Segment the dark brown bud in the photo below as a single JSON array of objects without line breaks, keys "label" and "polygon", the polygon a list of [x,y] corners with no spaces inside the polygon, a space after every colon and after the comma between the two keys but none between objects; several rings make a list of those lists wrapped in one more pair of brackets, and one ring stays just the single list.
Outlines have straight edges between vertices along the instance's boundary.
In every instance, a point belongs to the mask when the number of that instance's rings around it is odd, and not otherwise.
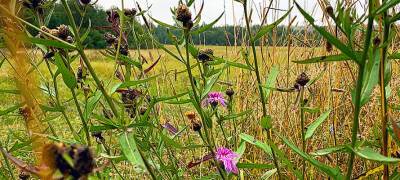
[{"label": "dark brown bud", "polygon": [[90,0],[79,0],[79,3],[82,5],[87,5],[92,1]]},{"label": "dark brown bud", "polygon": [[57,26],[58,33],[58,37],[64,40],[66,40],[68,37],[70,33],[69,34],[69,30],[68,26],[62,24],[62,26],[61,24],[58,28]]},{"label": "dark brown bud", "polygon": [[121,45],[119,51],[121,55],[128,56],[129,54],[129,49],[128,45]]},{"label": "dark brown bud", "polygon": [[180,4],[177,9],[176,12],[176,19],[181,22],[182,22],[183,26],[189,29],[192,27],[189,28],[190,24],[193,24],[192,19],[192,15],[189,9],[186,5],[182,4]]},{"label": "dark brown bud", "polygon": [[377,36],[373,39],[373,42],[374,46],[379,46],[381,42],[380,38]]},{"label": "dark brown bud", "polygon": [[326,12],[330,17],[334,17],[334,11],[332,6],[330,5],[329,4],[326,8]]},{"label": "dark brown bud", "polygon": [[95,163],[94,158],[90,150],[87,146],[79,146],[75,148],[74,147],[73,154],[74,166],[72,171],[71,176],[78,179],[81,177],[85,177],[93,171],[95,167]]},{"label": "dark brown bud", "polygon": [[134,17],[136,15],[137,11],[135,8],[131,8],[133,9],[125,9],[124,11],[124,15],[128,17]]},{"label": "dark brown bud", "polygon": [[[303,72],[297,77],[295,85],[296,90],[297,88],[298,89],[299,89],[298,85],[299,86],[301,87],[304,87],[310,80],[308,76],[305,72]],[[298,86],[297,87],[296,89],[296,87],[297,84]]]},{"label": "dark brown bud", "polygon": [[52,58],[55,54],[54,51],[50,51],[46,53],[43,57],[44,59],[48,59]]},{"label": "dark brown bud", "polygon": [[326,44],[326,50],[327,52],[331,52],[333,49],[333,47],[331,43],[327,41],[326,42],[325,46]]},{"label": "dark brown bud", "polygon": [[234,94],[235,93],[233,89],[229,88],[228,88],[225,93],[226,93],[227,96],[232,97]]},{"label": "dark brown bud", "polygon": [[25,171],[21,171],[18,177],[19,177],[20,180],[28,180],[30,178],[30,174],[29,173]]},{"label": "dark brown bud", "polygon": [[197,57],[199,61],[203,62],[212,61],[213,59],[213,54],[214,54],[212,49],[207,49],[203,50],[200,50]]},{"label": "dark brown bud", "polygon": [[186,117],[190,120],[194,120],[196,117],[195,113],[190,111],[185,113]]},{"label": "dark brown bud", "polygon": [[81,83],[81,81],[82,83],[84,78],[83,74],[83,70],[81,66],[79,66],[77,70],[76,76],[77,82]]},{"label": "dark brown bud", "polygon": [[191,121],[191,124],[192,130],[197,132],[200,131],[202,126],[199,122],[195,121]]}]

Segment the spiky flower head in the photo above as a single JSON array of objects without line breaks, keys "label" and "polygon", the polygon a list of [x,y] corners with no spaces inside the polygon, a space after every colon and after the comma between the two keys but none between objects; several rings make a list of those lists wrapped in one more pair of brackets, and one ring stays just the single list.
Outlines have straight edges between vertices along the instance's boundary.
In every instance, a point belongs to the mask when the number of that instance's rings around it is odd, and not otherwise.
[{"label": "spiky flower head", "polygon": [[214,108],[219,104],[220,105],[224,107],[226,107],[226,100],[224,98],[222,93],[220,92],[210,92],[209,94],[208,92],[207,98],[205,98],[202,102],[203,107],[210,105]]},{"label": "spiky flower head", "polygon": [[231,173],[238,174],[237,162],[238,162],[239,155],[229,149],[224,147],[221,147],[217,149],[215,156],[216,160],[222,163],[225,169],[228,173]]},{"label": "spiky flower head", "polygon": [[305,72],[302,72],[297,78],[294,86],[296,90],[297,89],[301,89],[300,88],[305,86],[310,80],[308,76]]}]

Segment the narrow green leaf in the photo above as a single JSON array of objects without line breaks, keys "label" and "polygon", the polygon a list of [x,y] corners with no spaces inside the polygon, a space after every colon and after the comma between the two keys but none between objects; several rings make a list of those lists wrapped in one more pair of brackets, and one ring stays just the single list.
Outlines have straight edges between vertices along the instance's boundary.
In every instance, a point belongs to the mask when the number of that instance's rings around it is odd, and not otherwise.
[{"label": "narrow green leaf", "polygon": [[54,40],[46,39],[31,37],[26,37],[26,41],[31,43],[34,44],[44,45],[48,47],[52,47],[66,49],[75,49],[76,47],[68,43],[64,42],[62,42]]},{"label": "narrow green leaf", "polygon": [[398,158],[388,157],[384,156],[379,153],[375,151],[371,148],[367,147],[359,147],[354,150],[355,154],[362,158],[373,161],[375,161],[383,163],[396,163],[400,162],[400,159]]},{"label": "narrow green leaf", "polygon": [[125,132],[119,136],[119,142],[121,146],[121,149],[124,154],[130,163],[143,169],[145,169],[144,161],[138,149],[134,135],[134,134],[126,132]]},{"label": "narrow green leaf", "polygon": [[267,169],[272,168],[275,166],[272,164],[267,164],[251,163],[238,163],[237,166],[239,169]]},{"label": "narrow green leaf", "polygon": [[316,30],[329,42],[337,48],[343,53],[349,57],[357,63],[358,63],[358,60],[356,55],[352,49],[348,47],[344,44],[338,39],[334,36],[328,32],[323,28],[316,25],[315,22],[314,18],[308,14],[305,10],[301,8],[299,4],[296,1],[295,4],[296,5],[300,12],[304,17],[314,28]]},{"label": "narrow green leaf", "polygon": [[256,41],[265,35],[270,32],[276,27],[288,16],[291,11],[293,7],[289,9],[283,16],[273,23],[265,26],[261,27],[253,39],[252,42],[255,42]]},{"label": "narrow green leaf", "polygon": [[347,149],[345,145],[338,145],[340,146],[328,147],[330,148],[321,149],[311,153],[310,154],[314,156],[322,156],[337,152],[340,152],[347,151]]},{"label": "narrow green leaf", "polygon": [[87,30],[85,32],[81,37],[81,42],[84,42],[88,36],[91,31],[91,21],[89,18],[88,26]]},{"label": "narrow green leaf", "polygon": [[361,106],[365,105],[370,99],[373,91],[376,85],[378,85],[379,81],[380,58],[380,50],[376,49],[369,59],[365,67],[364,74],[362,91],[361,98]]},{"label": "narrow green leaf", "polygon": [[151,19],[155,22],[161,26],[172,29],[178,29],[178,28],[172,25],[170,25],[154,18],[150,16],[149,15],[150,19]]},{"label": "narrow green leaf", "polygon": [[378,14],[381,14],[387,10],[395,6],[400,3],[400,0],[388,0],[390,1],[385,1],[385,3],[384,3],[369,16],[373,16]]},{"label": "narrow green leaf", "polygon": [[261,179],[266,180],[271,178],[273,174],[274,175],[277,171],[277,169],[275,168],[273,169],[272,169],[264,173],[261,177]]},{"label": "narrow green leaf", "polygon": [[315,57],[308,59],[297,61],[293,61],[294,63],[301,64],[321,63],[324,62],[337,62],[351,60],[351,58],[344,54],[339,54],[337,55],[333,55],[325,56]]},{"label": "narrow green leaf", "polygon": [[341,173],[339,168],[337,167],[333,168],[326,165],[316,160],[306,153],[301,150],[295,145],[287,139],[279,134],[277,132],[277,134],[284,143],[290,147],[293,151],[299,155],[305,160],[309,162],[315,167],[322,172],[326,173],[329,176],[335,179],[343,179],[344,177]]},{"label": "narrow green leaf", "polygon": [[260,141],[255,139],[254,137],[244,133],[241,133],[239,136],[241,139],[247,142],[260,148],[269,155],[271,155],[271,150],[270,146]]},{"label": "narrow green leaf", "polygon": [[9,108],[4,110],[0,110],[0,116],[2,116],[7,115],[7,114],[12,112],[20,108],[21,106],[22,108],[22,104],[19,104],[15,105]]},{"label": "narrow green leaf", "polygon": [[196,35],[200,34],[206,31],[216,24],[222,17],[224,13],[222,13],[218,18],[209,24],[202,26],[195,30],[191,31],[191,34]]},{"label": "narrow green leaf", "polygon": [[90,117],[92,113],[99,101],[102,96],[102,95],[101,91],[96,91],[94,95],[95,96],[90,97],[87,102],[85,106],[85,109],[83,114],[84,118],[85,121],[89,120]]},{"label": "narrow green leaf", "polygon": [[71,72],[66,66],[62,60],[60,55],[57,53],[55,56],[55,64],[56,64],[58,68],[57,72],[58,70],[61,74],[64,82],[67,86],[67,87],[71,89],[76,88],[77,84],[77,81],[75,77],[74,73]]},{"label": "narrow green leaf", "polygon": [[317,128],[328,118],[331,111],[332,110],[328,110],[328,111],[324,113],[320,116],[311,124],[307,127],[307,130],[305,134],[305,139],[307,139],[311,138]]},{"label": "narrow green leaf", "polygon": [[179,149],[183,148],[183,146],[177,142],[171,139],[167,136],[162,133],[160,133],[161,138],[164,142],[164,143],[170,147],[177,148],[175,149]]},{"label": "narrow green leaf", "polygon": [[124,83],[119,83],[113,87],[110,91],[110,94],[114,93],[118,89],[122,88],[126,88],[136,86],[150,81],[157,78],[159,76],[157,75],[155,76],[154,76],[144,79],[132,81],[122,82]]},{"label": "narrow green leaf", "polygon": [[[279,66],[276,65],[272,67],[267,78],[265,85],[267,87],[275,88],[276,84],[276,82],[279,72]],[[271,89],[270,88],[266,88],[265,91],[265,99],[268,100],[271,92]]]}]

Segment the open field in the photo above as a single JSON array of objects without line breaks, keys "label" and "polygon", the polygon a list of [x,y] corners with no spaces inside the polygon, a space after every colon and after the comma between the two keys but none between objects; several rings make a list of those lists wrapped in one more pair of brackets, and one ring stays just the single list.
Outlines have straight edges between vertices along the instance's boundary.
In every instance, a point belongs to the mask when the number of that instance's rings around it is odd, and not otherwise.
[{"label": "open field", "polygon": [[[295,1],[224,0],[222,4],[193,0],[176,0],[176,5],[170,7],[171,19],[154,18],[164,12],[152,9],[152,4],[133,1],[129,6],[122,0],[118,6],[112,1],[70,0],[0,0],[0,124],[0,179],[73,179],[79,180],[112,179],[241,179],[333,179],[337,180],[364,179],[400,179],[400,129],[399,114],[400,106],[399,51],[398,0],[364,1],[338,0],[332,4],[325,0],[319,0],[311,4]],[[229,24],[228,14],[220,14],[214,21],[206,22],[211,14],[203,8],[233,13],[233,25]],[[166,1],[153,4],[158,6]]]},{"label": "open field", "polygon": [[[278,67],[279,72],[275,87],[292,87],[297,77],[301,72],[305,72],[312,78],[321,75],[317,82],[308,88],[305,95],[309,101],[308,107],[309,111],[305,116],[305,124],[307,125],[314,121],[320,114],[328,110],[332,110],[328,118],[315,133],[307,145],[307,152],[313,152],[320,149],[348,143],[352,116],[351,92],[353,85],[354,68],[343,63],[318,64],[310,66],[298,65],[290,61],[305,59],[311,56],[326,54],[322,48],[301,48],[295,47],[291,50],[289,64],[287,58],[288,49],[284,47],[274,47],[264,51],[261,75],[266,78],[272,65]],[[254,77],[244,70],[232,67],[223,74],[213,90],[224,92],[229,86],[235,91],[234,100],[234,112],[244,112],[250,109],[251,113],[237,119],[237,132],[249,134],[262,142],[266,140],[265,132],[260,126],[261,107],[256,95],[257,91]],[[148,76],[158,76],[155,80],[149,82],[150,94],[155,97],[182,93],[188,89],[188,79],[183,64],[175,60],[158,49],[152,50],[142,50],[142,54],[150,61],[150,57],[156,58],[161,55],[160,62]],[[272,115],[273,125],[277,132],[287,137],[299,146],[301,145],[301,136],[299,127],[300,119],[299,110],[296,106],[297,91],[292,93],[272,91],[268,103],[268,112]],[[196,144],[201,142],[193,131],[189,130],[190,122],[184,117],[185,112],[194,110],[189,105],[173,105],[162,103],[157,106],[157,112],[161,114],[155,123],[161,125],[165,122],[169,122],[179,129],[185,129],[182,134],[177,140],[181,142],[192,142]],[[380,132],[380,124],[376,122],[376,116],[380,113],[377,105],[379,97],[375,94],[370,102],[361,111],[360,137],[372,143],[379,143],[379,139],[375,139]],[[117,82],[114,73],[116,66],[114,60],[107,59],[99,53],[99,50],[88,50],[87,54],[93,66],[106,86],[106,89],[111,89]],[[25,137],[24,119],[15,111],[2,117],[1,136],[1,142],[14,142]],[[240,162],[247,163],[269,164],[270,162],[262,150],[249,144]],[[72,134],[64,129],[68,128],[59,113],[50,113],[45,116],[52,119],[48,121],[55,128],[59,139],[72,139]],[[244,63],[239,57],[240,47],[229,47],[207,46],[202,48],[213,48],[215,56],[222,56],[237,62]],[[12,67],[5,63],[0,75],[0,87],[4,90],[16,90]],[[176,156],[180,163],[185,164],[206,154],[205,148],[194,150],[179,150]],[[36,75],[42,87],[48,84],[51,77],[41,59],[37,58],[38,67],[40,74]],[[0,98],[0,109],[6,109],[19,102],[18,96],[3,93]],[[320,157],[316,159],[329,164],[343,164],[346,160],[346,155],[338,154],[327,157]],[[81,126],[78,114],[71,107],[66,110],[76,130]],[[70,93],[65,85],[60,82],[61,101],[65,103],[66,108],[71,102],[68,98]],[[279,146],[295,164],[301,164],[300,158],[284,146]],[[360,174],[377,165],[373,163],[363,164],[357,163],[356,172]],[[201,164],[203,171],[184,172],[185,176],[189,176],[207,171],[209,165]],[[250,169],[243,172],[248,175],[263,174],[262,170]],[[398,102],[397,89],[393,88],[390,102]],[[19,154],[23,159],[31,161],[29,149],[26,149],[26,153]],[[311,168],[307,170],[318,179],[322,178],[315,169]],[[233,130],[232,122],[226,122],[226,129]],[[121,163],[120,167],[130,173],[130,168]],[[398,87],[398,79],[394,78],[392,87]],[[84,101],[83,91],[78,90],[79,98]],[[216,133],[217,141],[222,141],[222,134]],[[94,119],[89,122],[94,125],[100,124]],[[72,64],[73,69],[78,68],[78,62]],[[101,108],[97,108],[94,113],[101,114]],[[281,144],[278,138],[274,138],[275,144]],[[112,139],[110,139],[110,144],[117,146]],[[46,103],[46,98],[42,98],[42,103]],[[394,71],[393,78],[398,74]],[[130,54],[136,54],[133,49]],[[60,76],[57,81],[63,81]],[[88,79],[89,85],[93,81]],[[117,99],[119,95],[113,94]],[[394,111],[393,116],[398,115]],[[261,53],[257,55],[262,58]],[[396,63],[394,68],[398,69]],[[258,47],[258,52],[262,51]]]}]

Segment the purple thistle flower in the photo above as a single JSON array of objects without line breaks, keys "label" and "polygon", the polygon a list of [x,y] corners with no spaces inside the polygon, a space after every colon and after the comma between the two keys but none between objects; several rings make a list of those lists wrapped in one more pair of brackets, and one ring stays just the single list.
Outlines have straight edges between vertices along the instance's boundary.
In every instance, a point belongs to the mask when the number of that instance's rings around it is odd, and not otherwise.
[{"label": "purple thistle flower", "polygon": [[210,92],[209,94],[208,92],[208,97],[203,100],[202,102],[202,106],[204,107],[209,105],[213,105],[211,106],[215,107],[219,104],[224,107],[226,107],[226,100],[224,98],[223,94],[220,92]]},{"label": "purple thistle flower", "polygon": [[172,135],[176,135],[178,133],[178,129],[173,126],[173,125],[168,122],[167,122],[161,126],[166,129],[167,131],[168,129],[168,132]]},{"label": "purple thistle flower", "polygon": [[225,170],[229,173],[239,174],[238,173],[238,169],[236,165],[238,161],[239,155],[229,149],[224,147],[221,147],[217,149],[215,159],[223,163]]}]

